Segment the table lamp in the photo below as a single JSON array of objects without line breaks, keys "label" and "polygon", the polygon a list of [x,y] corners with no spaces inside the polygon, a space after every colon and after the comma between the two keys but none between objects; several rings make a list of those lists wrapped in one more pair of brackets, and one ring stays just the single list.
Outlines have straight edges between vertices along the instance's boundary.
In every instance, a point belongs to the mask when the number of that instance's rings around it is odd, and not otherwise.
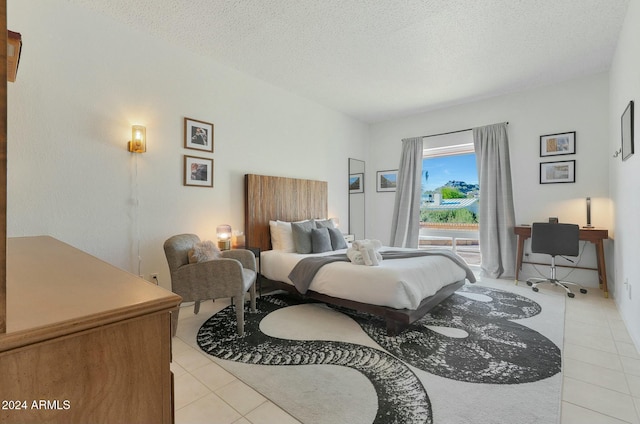
[{"label": "table lamp", "polygon": [[592,198],[588,197],[586,199],[586,224],[584,228],[593,228],[593,226],[591,224],[591,199]]},{"label": "table lamp", "polygon": [[217,226],[217,230],[218,248],[221,250],[230,250],[232,231],[231,226],[227,224]]}]

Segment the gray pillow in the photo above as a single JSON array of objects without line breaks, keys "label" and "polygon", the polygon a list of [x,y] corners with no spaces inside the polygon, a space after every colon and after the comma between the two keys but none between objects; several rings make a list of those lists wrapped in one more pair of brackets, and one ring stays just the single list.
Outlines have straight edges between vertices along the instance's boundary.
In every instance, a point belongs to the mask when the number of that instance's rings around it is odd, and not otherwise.
[{"label": "gray pillow", "polygon": [[334,222],[330,219],[325,219],[323,220],[317,219],[315,220],[314,221],[317,229],[318,228],[335,228]]},{"label": "gray pillow", "polygon": [[320,253],[329,251],[333,250],[328,228],[320,228],[318,229],[312,229],[311,231],[312,249],[313,253]]},{"label": "gray pillow", "polygon": [[297,253],[306,254],[312,253],[311,229],[315,229],[315,223],[311,220],[300,222],[295,222],[291,224],[293,238],[295,249]]},{"label": "gray pillow", "polygon": [[330,237],[331,245],[333,250],[344,249],[348,248],[348,246],[344,237],[344,236],[340,230],[335,228],[329,228],[328,231]]}]

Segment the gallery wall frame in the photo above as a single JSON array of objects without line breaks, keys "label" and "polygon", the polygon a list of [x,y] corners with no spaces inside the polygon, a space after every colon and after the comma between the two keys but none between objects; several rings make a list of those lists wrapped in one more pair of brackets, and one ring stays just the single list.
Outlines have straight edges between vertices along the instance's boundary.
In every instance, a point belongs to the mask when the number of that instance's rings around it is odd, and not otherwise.
[{"label": "gallery wall frame", "polygon": [[214,124],[185,117],[184,120],[184,148],[212,152],[214,151]]},{"label": "gallery wall frame", "polygon": [[634,154],[634,101],[630,101],[624,111],[621,117],[621,132],[622,154],[622,160],[625,161]]},{"label": "gallery wall frame", "polygon": [[540,136],[540,157],[576,154],[576,132],[574,131],[568,132],[544,135]]},{"label": "gallery wall frame", "polygon": [[184,186],[213,187],[213,159],[184,155]]},{"label": "gallery wall frame", "polygon": [[576,165],[576,160],[568,160],[568,161],[540,162],[539,179],[540,184],[572,183],[575,183],[576,179],[575,169]]},{"label": "gallery wall frame", "polygon": [[397,178],[398,170],[385,170],[377,172],[376,185],[376,192],[395,192],[397,188]]}]

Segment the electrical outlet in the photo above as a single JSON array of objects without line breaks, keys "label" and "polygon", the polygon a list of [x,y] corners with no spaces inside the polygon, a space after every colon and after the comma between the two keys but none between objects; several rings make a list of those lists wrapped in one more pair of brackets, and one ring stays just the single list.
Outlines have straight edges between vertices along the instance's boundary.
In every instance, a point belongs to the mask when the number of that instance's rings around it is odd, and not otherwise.
[{"label": "electrical outlet", "polygon": [[158,285],[159,283],[158,277],[158,273],[157,272],[155,273],[151,273],[150,275],[152,283],[153,282]]}]

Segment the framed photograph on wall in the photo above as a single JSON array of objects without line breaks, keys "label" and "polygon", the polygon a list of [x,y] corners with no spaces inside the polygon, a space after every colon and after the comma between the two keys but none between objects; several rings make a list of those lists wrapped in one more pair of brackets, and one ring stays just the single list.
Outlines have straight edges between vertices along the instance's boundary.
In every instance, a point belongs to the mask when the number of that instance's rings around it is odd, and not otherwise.
[{"label": "framed photograph on wall", "polygon": [[540,157],[561,155],[576,154],[576,131],[572,132],[560,133],[540,136]]},{"label": "framed photograph on wall", "polygon": [[540,184],[565,183],[575,183],[575,160],[571,160],[569,161],[545,162],[540,163]]},{"label": "framed photograph on wall", "polygon": [[378,171],[377,175],[376,192],[395,192],[397,187],[397,178],[398,170],[386,170],[384,171]]},{"label": "framed photograph on wall", "polygon": [[214,124],[188,118],[184,118],[184,148],[213,152],[214,148]]},{"label": "framed photograph on wall", "polygon": [[622,148],[622,160],[624,161],[634,154],[634,102],[630,101],[626,108],[621,117],[621,126]]},{"label": "framed photograph on wall", "polygon": [[365,192],[364,191],[364,180],[363,182],[364,174],[362,173],[358,173],[354,174],[349,174],[349,194],[361,193]]},{"label": "framed photograph on wall", "polygon": [[213,159],[189,156],[185,154],[184,159],[184,185],[188,186],[213,187]]}]

